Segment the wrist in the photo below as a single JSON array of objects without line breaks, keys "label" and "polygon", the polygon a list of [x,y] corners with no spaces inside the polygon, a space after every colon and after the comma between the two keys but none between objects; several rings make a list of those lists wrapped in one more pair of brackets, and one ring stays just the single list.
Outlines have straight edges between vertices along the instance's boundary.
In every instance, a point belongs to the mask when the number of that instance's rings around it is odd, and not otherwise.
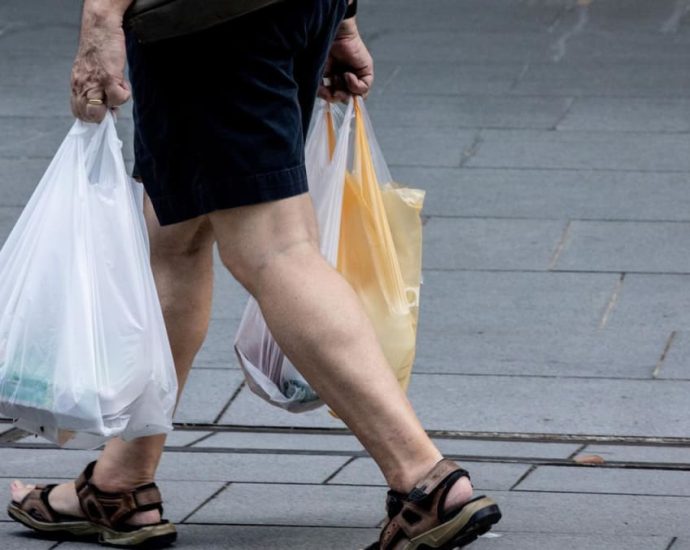
[{"label": "wrist", "polygon": [[342,21],[339,26],[335,38],[336,40],[352,38],[357,37],[359,33],[357,26],[355,17],[351,17]]},{"label": "wrist", "polygon": [[86,23],[99,26],[122,27],[124,14],[133,0],[84,0],[83,9],[83,22]]}]

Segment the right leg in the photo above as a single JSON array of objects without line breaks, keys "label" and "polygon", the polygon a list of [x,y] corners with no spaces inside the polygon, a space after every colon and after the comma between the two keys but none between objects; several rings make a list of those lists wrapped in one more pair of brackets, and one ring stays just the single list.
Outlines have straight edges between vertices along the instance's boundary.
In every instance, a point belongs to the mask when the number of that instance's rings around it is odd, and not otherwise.
[{"label": "right leg", "polygon": [[[213,270],[212,253],[214,240],[209,220],[203,217],[164,227],[160,227],[150,202],[147,197],[145,211],[151,248],[151,264],[171,346],[177,375],[180,394],[184,386],[195,356],[204,341],[209,323],[213,283]],[[99,458],[92,479],[93,483],[102,490],[115,492],[124,491],[152,481],[161,456],[165,440],[165,435],[156,435],[125,442],[119,438],[109,441]],[[82,516],[73,482],[60,485],[50,492],[49,502],[56,511],[73,516]],[[15,481],[11,486],[12,499],[19,503],[34,486]],[[146,511],[132,517],[132,523],[141,524],[155,523],[160,519],[158,511]]]}]

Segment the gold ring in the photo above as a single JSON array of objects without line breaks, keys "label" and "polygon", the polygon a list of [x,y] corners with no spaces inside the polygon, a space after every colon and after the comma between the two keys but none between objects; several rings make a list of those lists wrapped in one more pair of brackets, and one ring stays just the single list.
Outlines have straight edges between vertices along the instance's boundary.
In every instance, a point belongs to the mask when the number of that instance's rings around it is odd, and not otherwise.
[{"label": "gold ring", "polygon": [[104,103],[102,99],[92,98],[91,98],[87,100],[87,103],[90,105],[101,105]]}]

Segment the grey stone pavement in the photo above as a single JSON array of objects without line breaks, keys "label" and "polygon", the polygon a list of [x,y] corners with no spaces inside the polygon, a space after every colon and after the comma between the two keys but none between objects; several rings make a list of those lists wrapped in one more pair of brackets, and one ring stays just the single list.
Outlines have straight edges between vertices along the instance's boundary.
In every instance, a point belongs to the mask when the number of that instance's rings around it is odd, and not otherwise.
[{"label": "grey stone pavement", "polygon": [[[493,537],[482,538],[472,547],[484,550],[525,549],[690,550],[690,45],[690,0],[361,0],[360,23],[378,63],[377,87],[368,101],[379,138],[396,179],[427,190],[423,301],[417,364],[409,393],[423,421],[444,452],[471,468],[477,490],[495,496],[505,513]],[[354,549],[374,539],[383,516],[384,485],[381,476],[355,439],[324,410],[298,416],[272,409],[247,391],[230,346],[247,295],[219,270],[210,334],[193,370],[159,474],[169,517],[180,525],[179,548]],[[78,0],[0,0],[0,242],[4,240],[72,121],[67,106],[68,77],[77,39]],[[95,452],[56,450],[1,423],[0,477],[46,480],[72,478]],[[46,542],[29,536],[7,519],[0,521],[0,547],[12,549],[85,548],[82,544]],[[131,118],[126,109],[119,122],[127,159],[131,161]],[[595,454],[606,460],[603,465],[580,465],[577,457]]]}]

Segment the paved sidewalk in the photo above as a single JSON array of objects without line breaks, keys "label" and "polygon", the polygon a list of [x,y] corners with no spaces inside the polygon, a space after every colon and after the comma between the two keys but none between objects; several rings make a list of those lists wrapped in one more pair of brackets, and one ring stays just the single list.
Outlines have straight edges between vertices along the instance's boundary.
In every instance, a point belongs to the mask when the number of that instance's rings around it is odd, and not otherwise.
[{"label": "paved sidewalk", "polygon": [[[445,453],[461,460],[472,471],[477,490],[495,496],[506,514],[494,534],[475,543],[477,550],[690,550],[690,139],[690,0],[361,0],[361,24],[378,63],[377,87],[368,104],[393,174],[400,180],[426,189],[425,277],[418,357],[410,393],[420,416]],[[297,417],[268,407],[245,388],[230,345],[247,296],[219,269],[210,336],[194,367],[159,474],[169,517],[180,525],[179,548],[354,549],[374,540],[382,517],[385,488],[380,475],[357,441],[323,410]],[[69,72],[78,34],[78,0],[0,0],[0,244],[6,237],[71,122],[67,100]],[[0,478],[70,479],[95,453],[56,450],[0,422]],[[17,525],[1,520],[1,549],[85,549],[84,544],[47,542],[27,535]],[[131,118],[126,109],[119,123],[127,159],[131,161]],[[595,454],[606,460],[599,466],[577,464],[578,457]]]}]

